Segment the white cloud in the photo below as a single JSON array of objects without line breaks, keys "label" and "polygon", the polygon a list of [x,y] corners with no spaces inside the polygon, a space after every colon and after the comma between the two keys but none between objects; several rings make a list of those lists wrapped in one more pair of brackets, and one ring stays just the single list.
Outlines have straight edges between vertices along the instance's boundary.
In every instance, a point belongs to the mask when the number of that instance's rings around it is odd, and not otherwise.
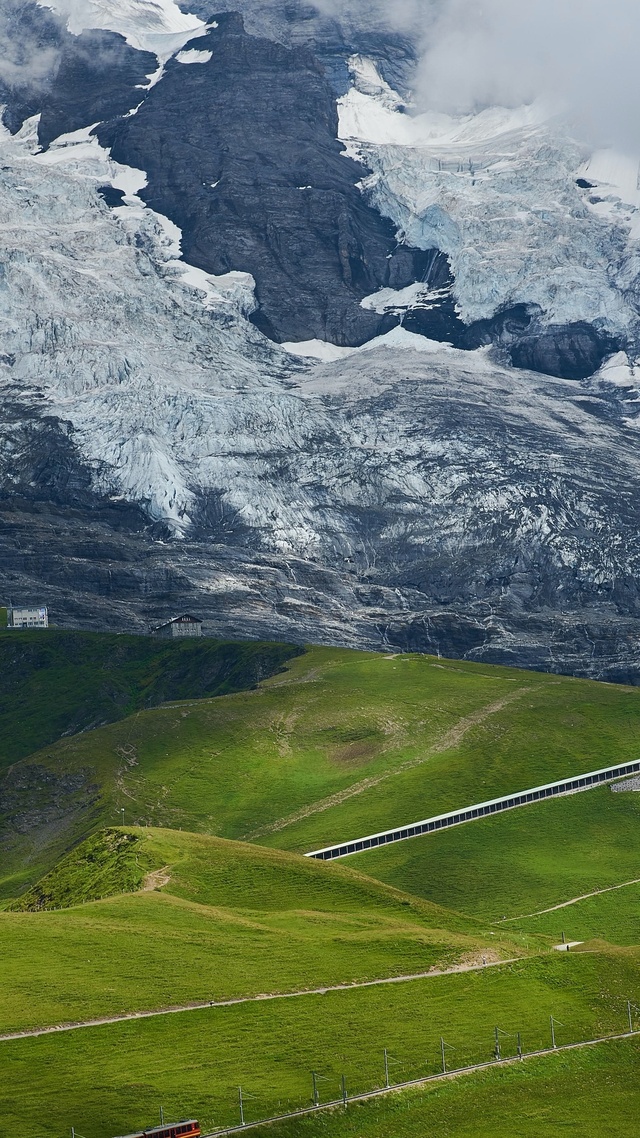
[{"label": "white cloud", "polygon": [[514,106],[541,97],[550,99],[570,114],[581,134],[596,144],[640,148],[640,6],[636,0],[533,0],[482,0],[446,0],[439,19],[426,31],[418,87],[420,103],[434,109],[464,113],[491,104]]}]

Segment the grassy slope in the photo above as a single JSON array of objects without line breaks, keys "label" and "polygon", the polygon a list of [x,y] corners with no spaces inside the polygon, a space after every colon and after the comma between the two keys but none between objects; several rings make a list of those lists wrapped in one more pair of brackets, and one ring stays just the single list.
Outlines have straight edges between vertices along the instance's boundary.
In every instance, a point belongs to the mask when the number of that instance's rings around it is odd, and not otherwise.
[{"label": "grassy slope", "polygon": [[[493,679],[493,692],[486,702],[513,697],[501,710],[490,714],[445,749],[430,756],[427,763],[402,773],[327,811],[296,823],[265,841],[291,848],[310,850],[341,839],[352,838],[543,783],[573,773],[587,772],[617,760],[637,758],[637,739],[640,726],[640,691],[566,678],[532,674],[477,666],[467,673],[465,665],[434,665],[420,658],[399,657],[396,662],[397,674],[405,670],[412,679],[418,712],[421,682],[443,689],[439,699],[455,700],[456,694],[447,690],[455,675],[463,691]],[[429,742],[423,737],[416,752],[424,754]],[[388,690],[394,691],[395,674]]]},{"label": "grassy slope", "polygon": [[[488,931],[450,913],[442,914],[352,874],[355,869],[383,875],[375,859],[419,857],[409,873],[407,861],[391,870],[405,887],[486,917],[530,910],[634,875],[638,798],[602,790],[525,809],[326,867],[276,850],[234,845],[200,835],[142,830],[146,850],[138,868],[170,866],[171,882],[159,892],[121,896],[56,912],[0,913],[6,1026],[48,1022],[128,1009],[415,971],[499,944],[508,927]],[[411,818],[633,754],[640,698],[637,691],[481,666],[314,649],[257,691],[148,712],[50,748],[32,759],[51,771],[88,769],[104,789],[76,832],[113,820],[122,801],[128,816],[239,836],[363,780],[391,774],[384,782],[287,828],[255,839],[304,849],[365,825],[364,833],[393,822],[408,808]],[[493,1026],[523,1031],[526,1048],[546,1042],[550,1013],[562,1022],[561,1038],[579,1038],[623,1026],[625,999],[640,1003],[638,953],[593,945],[594,953],[552,954],[503,967],[403,984],[218,1009],[0,1045],[10,1078],[0,1087],[0,1117],[9,1130],[26,1101],[25,1129],[45,1138],[73,1125],[93,1138],[105,1138],[154,1120],[161,1102],[167,1116],[200,1115],[208,1124],[233,1121],[235,1089],[240,1082],[249,1096],[248,1114],[260,1117],[308,1099],[313,1067],[329,1079],[321,1091],[334,1096],[343,1070],[353,1091],[380,1083],[382,1047],[390,1049],[396,1079],[436,1068],[441,1033],[454,1048],[458,1065],[490,1054]],[[606,1075],[612,1111],[624,1100],[623,1083]],[[518,697],[482,720],[481,712],[517,691]],[[428,762],[398,774],[400,764],[426,755]],[[469,715],[478,718],[466,733],[455,729]],[[404,1138],[393,1117],[388,1138]],[[456,1125],[466,1125],[466,1112],[459,1108]]]},{"label": "grassy slope", "polygon": [[[360,871],[441,904],[486,918],[498,919],[528,914],[594,890],[640,877],[640,794],[613,793],[607,786],[586,792],[521,808],[503,814],[352,857],[344,861]],[[591,934],[616,939],[616,926],[603,920],[599,929],[594,928]],[[564,928],[565,916],[553,915],[539,928],[546,931]],[[618,892],[606,912],[625,902]]]},{"label": "grassy slope", "polygon": [[138,709],[174,699],[196,698],[241,690],[276,672],[298,649],[282,644],[225,642],[208,639],[179,643],[142,636],[88,633],[48,629],[44,631],[9,630],[0,635],[0,772],[12,763],[62,737],[102,723],[122,719]]},{"label": "grassy slope", "polygon": [[[78,803],[65,838],[67,842],[83,837],[96,825],[113,823],[122,804],[128,821],[201,831],[304,851],[327,842],[353,836],[561,776],[598,767],[605,761],[636,755],[635,740],[640,720],[640,691],[514,670],[410,656],[394,658],[337,649],[314,649],[289,663],[287,674],[268,681],[257,690],[191,705],[142,712],[124,721],[57,744],[28,759],[55,780],[63,769],[71,779],[82,776],[100,788],[95,796]],[[8,869],[25,863],[27,839],[10,832],[5,840]],[[277,821],[321,803],[323,809],[272,833],[267,830]],[[326,799],[344,795],[367,779],[365,790],[338,803]],[[45,846],[31,872],[47,869]],[[6,894],[23,886],[24,879],[4,884]],[[425,759],[406,771],[402,765]]]},{"label": "grassy slope", "polygon": [[[132,711],[166,701],[215,696],[254,687],[263,678],[278,672],[300,649],[283,643],[218,641],[205,638],[179,644],[150,637],[50,631],[13,631],[0,636],[0,847],[4,851],[0,866],[0,898],[15,896],[38,879],[68,849],[99,825],[121,820],[119,807],[127,801],[120,774],[136,764],[135,746],[129,741],[130,726],[116,739],[97,733],[97,739],[107,743],[107,755],[95,767],[90,763],[96,732],[79,733],[93,723],[124,719],[129,725],[138,718],[126,719]],[[66,736],[51,752],[37,751],[46,741]]]},{"label": "grassy slope", "polygon": [[0,987],[0,1032],[118,1013],[268,992],[282,992],[447,967],[461,960],[499,959],[523,952],[522,935],[515,933],[512,941],[485,930],[480,923],[440,909],[341,867],[330,867],[286,853],[186,833],[138,830],[127,844],[114,851],[114,829],[93,837],[71,854],[27,900],[38,905],[44,895],[66,904],[100,891],[131,888],[145,871],[164,868],[162,890],[126,895],[56,911],[0,913],[0,949],[4,983]]},{"label": "grassy slope", "polygon": [[309,1118],[274,1125],[253,1131],[256,1138],[413,1138],[427,1134],[432,1138],[494,1138],[498,1134],[520,1138],[539,1138],[543,1135],[571,1133],[584,1138],[636,1138],[640,1111],[640,1085],[636,1076],[640,1059],[640,1041],[613,1042],[596,1048],[531,1060],[515,1068],[502,1068],[419,1090],[399,1093],[364,1104],[352,1104],[346,1112],[340,1109]]},{"label": "grassy slope", "polygon": [[53,911],[119,894],[138,891],[142,886],[145,875],[153,866],[147,863],[140,836],[117,828],[106,828],[99,831],[62,858],[52,871],[8,906],[9,910],[28,912]]},{"label": "grassy slope", "polygon": [[[456,1050],[449,1053],[458,1065],[492,1056],[494,1024],[509,1032],[522,1031],[525,1050],[549,1043],[549,1014],[560,1019],[559,1041],[569,1041],[624,1027],[626,997],[640,1001],[640,973],[635,955],[620,952],[607,958],[594,954],[554,954],[494,969],[387,986],[289,999],[276,1005],[266,1002],[200,1011],[0,1044],[3,1066],[9,1077],[0,1082],[0,1115],[9,1134],[20,1123],[23,1132],[46,1138],[66,1133],[71,1125],[92,1138],[109,1138],[155,1120],[161,1103],[167,1117],[199,1117],[207,1125],[223,1125],[237,1118],[237,1085],[247,1092],[247,1116],[256,1119],[310,1100],[312,1069],[323,1075],[322,1098],[336,1097],[342,1072],[352,1092],[381,1085],[383,1046],[389,1048],[396,1080],[438,1070],[440,1035]],[[514,1040],[504,1037],[504,1047],[514,1049]]]},{"label": "grassy slope", "polygon": [[[589,940],[595,938],[623,946],[640,945],[640,883],[583,900],[573,905],[521,921],[511,922],[504,929],[516,929],[549,936],[557,941],[564,931],[567,940]],[[635,872],[640,878],[640,868]]]}]

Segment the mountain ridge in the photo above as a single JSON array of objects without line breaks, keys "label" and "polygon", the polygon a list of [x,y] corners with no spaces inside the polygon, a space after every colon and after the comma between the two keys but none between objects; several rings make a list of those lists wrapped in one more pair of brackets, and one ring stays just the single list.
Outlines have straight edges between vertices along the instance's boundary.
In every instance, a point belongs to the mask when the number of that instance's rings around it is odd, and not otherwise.
[{"label": "mountain ridge", "polygon": [[[551,146],[544,121],[500,112],[439,126],[406,106],[381,75],[379,62],[346,57],[343,95],[323,77],[299,6],[278,25],[287,45],[265,39],[265,13],[258,5],[247,35],[238,14],[179,20],[170,3],[155,7],[163,28],[133,23],[128,6],[89,6],[77,25],[25,1],[9,5],[27,41],[38,12],[58,55],[30,107],[19,84],[1,146],[5,255],[0,306],[4,457],[0,463],[0,583],[5,596],[49,603],[58,620],[77,627],[142,628],[186,607],[197,607],[215,634],[430,651],[633,682],[637,676],[637,370],[634,363],[633,242],[625,228],[634,208],[626,189],[596,205],[576,181],[584,151]],[[529,224],[511,286],[500,267],[503,250],[492,242],[480,277],[468,259],[469,233],[481,248],[497,224],[495,211],[520,197],[533,219],[524,174],[547,153],[544,191],[563,190],[556,212]],[[111,94],[101,91],[106,72],[85,73],[76,106],[70,96],[72,50],[82,53],[86,36],[126,61]],[[543,226],[565,226],[571,215],[576,236],[562,246],[557,305],[545,312]],[[603,258],[607,248],[620,252],[615,279],[586,291],[579,257]],[[349,52],[386,35],[379,23],[353,20],[335,34]],[[590,186],[614,175],[592,160]],[[332,337],[339,344],[330,363],[315,361]],[[206,242],[200,220],[218,194]],[[464,144],[476,157],[462,170],[457,148]],[[441,196],[454,185],[458,196],[446,215]],[[105,100],[103,113],[85,101],[86,91]],[[142,141],[150,129],[155,151],[146,155]],[[263,266],[263,280],[252,277],[253,257]],[[286,225],[295,201],[296,238]],[[306,155],[297,178],[296,141]],[[427,197],[415,199],[416,171]],[[260,83],[246,86],[253,61]]]}]

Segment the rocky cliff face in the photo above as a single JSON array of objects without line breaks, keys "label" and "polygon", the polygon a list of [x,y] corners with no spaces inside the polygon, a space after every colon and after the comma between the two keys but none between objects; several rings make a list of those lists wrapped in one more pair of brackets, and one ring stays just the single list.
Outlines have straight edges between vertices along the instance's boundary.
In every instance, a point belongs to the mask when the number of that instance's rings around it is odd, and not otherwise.
[{"label": "rocky cliff face", "polygon": [[208,272],[220,275],[233,269],[250,272],[256,281],[256,326],[278,342],[318,338],[338,344],[359,345],[393,326],[398,320],[363,309],[359,301],[381,287],[402,288],[422,278],[426,254],[397,241],[393,225],[365,203],[357,185],[367,171],[344,155],[338,136],[336,101],[318,63],[309,53],[246,34],[239,14],[218,15],[205,35],[185,45],[184,51],[167,63],[164,78],[149,94],[137,113],[97,132],[118,162],[144,170],[148,178],[141,199],[180,227],[185,260]]},{"label": "rocky cliff face", "polygon": [[[93,0],[95,27],[67,27],[61,17],[44,16],[56,59],[36,91],[14,84],[1,145],[0,379],[3,403],[0,460],[0,583],[5,598],[48,601],[59,624],[142,630],[180,609],[198,610],[212,633],[436,652],[638,682],[638,514],[636,248],[627,220],[635,208],[618,197],[606,216],[577,180],[588,158],[562,145],[544,123],[495,115],[442,129],[412,116],[371,62],[351,59],[352,85],[336,107],[335,87],[301,40],[300,19],[281,23],[276,39],[247,34],[238,15],[220,14],[198,27],[164,3],[165,32],[133,27],[130,5]],[[503,243],[492,245],[499,218],[516,203],[529,221],[502,229]],[[94,65],[88,42],[101,43],[112,66]],[[471,166],[453,160],[462,139],[472,151]]]}]

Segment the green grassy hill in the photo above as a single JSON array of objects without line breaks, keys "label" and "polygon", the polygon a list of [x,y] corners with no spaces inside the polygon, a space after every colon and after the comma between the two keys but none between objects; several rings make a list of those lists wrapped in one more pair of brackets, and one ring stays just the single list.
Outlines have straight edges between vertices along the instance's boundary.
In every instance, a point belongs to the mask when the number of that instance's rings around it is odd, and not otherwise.
[{"label": "green grassy hill", "polygon": [[627,946],[640,945],[640,883],[614,889],[561,908],[522,920],[510,922],[504,926],[504,931],[519,930],[549,936],[557,941],[560,933],[564,933],[567,940],[605,940],[616,945]]},{"label": "green grassy hill", "polygon": [[545,781],[637,755],[636,740],[640,719],[639,690],[540,674],[413,656],[392,657],[335,649],[314,649],[288,662],[286,673],[263,683],[257,690],[137,713],[117,723],[72,737],[39,751],[14,767],[1,789],[0,834],[6,853],[0,895],[15,895],[52,865],[61,852],[99,826],[115,823],[124,805],[126,822],[184,829],[303,851]]},{"label": "green grassy hill", "polygon": [[0,1032],[135,1011],[273,992],[284,992],[426,971],[467,963],[510,958],[546,944],[546,939],[510,931],[497,933],[480,922],[448,911],[367,878],[347,867],[326,865],[285,852],[179,832],[139,829],[130,833],[111,829],[92,836],[0,917],[0,954],[5,982],[0,987]]},{"label": "green grassy hill", "polygon": [[[310,1100],[312,1069],[319,1073],[323,1098],[335,1097],[343,1073],[352,1092],[380,1085],[386,1046],[396,1081],[437,1069],[441,1035],[456,1066],[491,1056],[496,1024],[511,1048],[518,1030],[528,1051],[548,1042],[550,1014],[557,1018],[561,1043],[624,1029],[627,999],[640,1006],[637,886],[606,894],[550,914],[528,916],[583,893],[640,877],[640,795],[611,793],[608,787],[535,805],[327,865],[301,856],[299,852],[638,755],[639,690],[425,657],[392,657],[319,647],[287,660],[266,646],[272,676],[253,690],[144,708],[147,688],[136,686],[134,715],[48,744],[13,765],[0,784],[0,889],[10,906],[0,913],[0,1031],[237,998],[244,1002],[1,1043],[0,1127],[52,1138],[74,1127],[88,1138],[108,1138],[165,1117],[199,1116],[207,1128],[237,1120],[237,1086],[245,1088],[248,1118],[260,1118]],[[274,1135],[327,1133],[338,1138],[413,1138],[416,1133],[487,1135],[495,1124],[506,1133],[519,1103],[527,1138],[563,1125],[581,1134],[577,1103],[585,1086],[600,1087],[612,1127],[592,1133],[625,1135],[633,1097],[628,1084],[635,1044],[623,1046],[617,1075],[606,1058],[557,1057],[474,1080],[477,1093],[456,1085],[272,1130]],[[359,982],[445,969],[422,980],[354,987]],[[248,657],[218,681],[249,687]],[[562,933],[586,942],[578,952],[558,953],[552,947]],[[317,995],[308,990],[346,984],[344,989]],[[62,685],[71,701],[72,672]]]},{"label": "green grassy hill", "polygon": [[64,736],[72,735],[103,723],[121,719],[142,708],[154,706],[166,701],[217,695],[249,688],[277,670],[300,650],[284,644],[218,641],[206,638],[181,643],[144,636],[89,633],[51,629],[34,631],[6,630],[0,636],[0,775],[7,766]]},{"label": "green grassy hill", "polygon": [[543,1135],[570,1133],[583,1138],[635,1138],[640,1114],[640,1086],[636,1075],[640,1061],[640,1041],[614,1042],[595,1048],[529,1060],[517,1067],[500,1068],[417,1090],[407,1091],[318,1115],[254,1129],[255,1138],[412,1138],[428,1134],[430,1138],[494,1138],[499,1134],[521,1138],[539,1138]]},{"label": "green grassy hill", "polygon": [[[0,1115],[9,1134],[18,1127],[41,1138],[57,1138],[74,1127],[89,1138],[111,1138],[157,1121],[161,1104],[167,1118],[198,1117],[207,1128],[238,1122],[237,1087],[243,1086],[249,1121],[311,1101],[311,1070],[323,1077],[319,1085],[323,1101],[338,1096],[342,1073],[352,1094],[383,1084],[383,1047],[389,1049],[394,1079],[414,1077],[439,1070],[441,1035],[450,1046],[449,1059],[459,1065],[492,1057],[495,1025],[507,1032],[521,1031],[525,1051],[549,1045],[549,1015],[559,1019],[558,1042],[586,1039],[595,1033],[624,1030],[627,998],[640,1003],[640,976],[637,954],[553,954],[497,968],[383,986],[201,1010],[0,1044],[0,1056],[11,1077],[0,1081]],[[607,1101],[622,1111],[630,1100],[623,1092],[630,1076],[638,1087],[630,1061],[616,1073],[611,1067],[604,1074],[611,1085]],[[546,1087],[549,1133],[563,1108],[563,1080]],[[396,1135],[393,1115],[388,1130],[371,1128],[371,1136]],[[475,1099],[467,1098],[466,1125],[476,1116]],[[515,1035],[503,1038],[505,1053],[515,1053]],[[513,1117],[513,1104],[502,1099],[502,1118]],[[514,1121],[506,1134],[519,1134]],[[459,1104],[458,1119],[466,1117]]]},{"label": "green grassy hill", "polygon": [[[344,859],[344,864],[430,900],[490,920],[523,916],[601,888],[640,878],[640,793],[613,793],[607,785],[586,792],[537,803],[437,833],[433,833]],[[571,919],[560,911],[534,926],[557,935]],[[605,918],[598,927],[596,921],[589,935],[615,940],[618,928]],[[626,902],[619,892],[611,902],[601,902],[603,917]],[[624,939],[616,943],[640,943],[640,927],[636,940]]]},{"label": "green grassy hill", "polygon": [[61,859],[51,872],[6,907],[9,911],[24,912],[54,911],[124,893],[136,892],[142,888],[146,875],[152,868],[140,835],[115,828],[107,828],[97,832]]}]

